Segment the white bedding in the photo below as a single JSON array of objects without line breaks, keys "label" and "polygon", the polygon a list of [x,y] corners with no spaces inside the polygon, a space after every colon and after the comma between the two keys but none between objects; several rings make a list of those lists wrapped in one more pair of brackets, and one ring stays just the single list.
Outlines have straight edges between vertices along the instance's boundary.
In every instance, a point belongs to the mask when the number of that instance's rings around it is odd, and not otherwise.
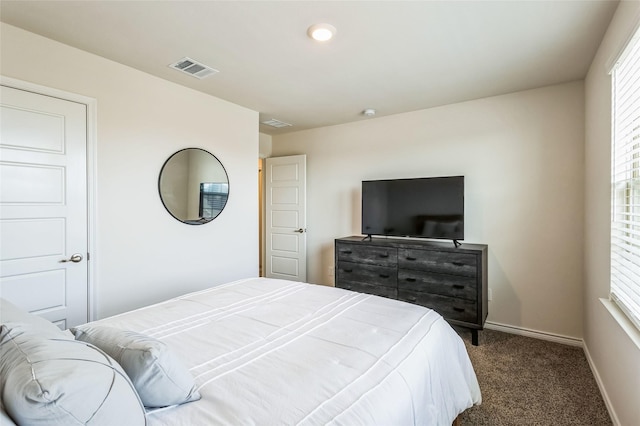
[{"label": "white bedding", "polygon": [[243,424],[276,425],[304,424],[383,425],[450,425],[459,413],[481,401],[480,388],[462,340],[438,313],[416,305],[335,288],[273,279],[253,278],[226,284],[95,322],[147,334],[166,342],[192,373],[202,396],[201,400],[153,412],[148,415],[148,425],[238,425]]}]

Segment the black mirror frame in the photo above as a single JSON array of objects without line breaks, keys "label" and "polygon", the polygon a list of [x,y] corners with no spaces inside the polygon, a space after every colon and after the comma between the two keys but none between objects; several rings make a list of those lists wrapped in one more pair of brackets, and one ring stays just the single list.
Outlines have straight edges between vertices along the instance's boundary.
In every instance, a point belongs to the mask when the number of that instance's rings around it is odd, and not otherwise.
[{"label": "black mirror frame", "polygon": [[[219,217],[222,212],[228,203],[228,199],[230,195],[231,189],[229,178],[229,176],[223,164],[215,155],[208,151],[201,148],[190,147],[178,150],[168,157],[163,164],[158,175],[158,193],[162,204],[167,212],[175,219],[182,223],[189,225],[202,225],[210,222]],[[227,179],[228,190],[226,199],[224,204],[217,215],[206,220],[204,218],[197,220],[186,221],[175,216],[167,206],[164,200],[161,186],[162,174],[170,160],[180,153],[189,150],[198,150],[210,155],[212,157],[219,163]]]}]

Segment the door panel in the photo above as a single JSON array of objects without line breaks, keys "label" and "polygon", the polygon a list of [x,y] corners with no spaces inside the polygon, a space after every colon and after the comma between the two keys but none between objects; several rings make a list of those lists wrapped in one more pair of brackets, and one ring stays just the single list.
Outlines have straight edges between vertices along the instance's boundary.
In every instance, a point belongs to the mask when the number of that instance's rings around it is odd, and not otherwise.
[{"label": "door panel", "polygon": [[272,276],[277,276],[280,278],[293,280],[298,281],[302,281],[297,279],[299,275],[299,262],[294,258],[290,258],[282,256],[275,256],[272,258],[271,271]]},{"label": "door panel", "polygon": [[3,182],[2,187],[3,192],[0,196],[0,201],[5,205],[21,203],[42,204],[55,204],[62,205],[64,202],[64,168],[40,165],[12,163],[0,162],[0,178]]},{"label": "door panel", "polygon": [[64,245],[65,223],[62,218],[48,219],[41,219],[2,220],[2,235],[0,239],[2,243],[0,247],[0,259],[6,261],[49,256],[64,256],[65,252]]},{"label": "door panel", "polygon": [[295,156],[267,158],[265,162],[266,200],[265,218],[266,250],[266,276],[297,281],[306,281],[306,156],[302,155]]},{"label": "door panel", "polygon": [[[2,86],[0,112],[0,270],[0,296],[9,300],[66,328],[86,322],[88,318],[87,239],[86,136],[86,105],[8,87]],[[83,255],[81,262],[64,262],[75,252]]]},{"label": "door panel", "polygon": [[[9,299],[13,303],[31,312],[36,312],[44,310],[60,309],[65,306],[66,270],[58,270],[38,272],[29,274],[23,274],[10,277],[3,279],[3,298]],[[40,285],[44,280],[49,284],[45,286]]]},{"label": "door panel", "polygon": [[[299,215],[297,211],[272,210],[271,215],[271,219],[270,223],[272,227],[281,228],[286,228],[288,227],[298,229],[300,225]],[[275,208],[282,208],[285,207],[281,205]],[[275,203],[276,207],[279,204]]]},{"label": "door panel", "polygon": [[54,114],[36,110],[28,109],[23,109],[18,105],[13,105],[3,104],[1,111],[2,120],[13,125],[2,128],[1,133],[3,142],[3,146],[10,147],[12,146],[19,149],[31,149],[39,151],[47,151],[57,153],[63,153],[65,145],[64,141],[65,135],[65,116],[61,114]]},{"label": "door panel", "polygon": [[279,250],[288,252],[297,253],[299,249],[299,239],[297,236],[293,235],[276,234],[272,236],[273,247]]}]

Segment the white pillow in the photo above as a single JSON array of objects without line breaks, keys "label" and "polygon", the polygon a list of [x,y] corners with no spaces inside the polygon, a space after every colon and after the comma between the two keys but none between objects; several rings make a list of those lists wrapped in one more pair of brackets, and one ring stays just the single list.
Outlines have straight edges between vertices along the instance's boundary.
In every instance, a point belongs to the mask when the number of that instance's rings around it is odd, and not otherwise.
[{"label": "white pillow", "polygon": [[112,357],[120,364],[131,380],[137,391],[145,407],[154,408],[181,404],[200,399],[200,395],[195,388],[195,383],[191,374],[174,355],[165,343],[157,339],[136,332],[123,330],[111,327],[88,324],[71,329],[77,340],[91,343],[104,351]]},{"label": "white pillow", "polygon": [[144,408],[132,384],[120,366],[105,353],[89,344],[60,336],[52,337],[50,331],[40,332],[38,325],[23,323],[4,323],[0,328],[0,389],[5,410],[17,424],[40,425],[67,425],[71,424],[98,425],[144,425],[146,421]]}]

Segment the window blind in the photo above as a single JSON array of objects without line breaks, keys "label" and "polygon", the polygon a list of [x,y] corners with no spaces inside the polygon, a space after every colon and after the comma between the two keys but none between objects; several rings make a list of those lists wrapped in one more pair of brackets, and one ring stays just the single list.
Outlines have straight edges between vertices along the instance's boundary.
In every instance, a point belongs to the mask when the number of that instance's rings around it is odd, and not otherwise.
[{"label": "window blind", "polygon": [[611,235],[611,282],[610,297],[640,330],[640,30],[637,30],[612,70],[612,212]]},{"label": "window blind", "polygon": [[200,183],[199,217],[205,217],[212,218],[217,216],[222,210],[226,204],[228,196],[229,188],[228,183]]}]

